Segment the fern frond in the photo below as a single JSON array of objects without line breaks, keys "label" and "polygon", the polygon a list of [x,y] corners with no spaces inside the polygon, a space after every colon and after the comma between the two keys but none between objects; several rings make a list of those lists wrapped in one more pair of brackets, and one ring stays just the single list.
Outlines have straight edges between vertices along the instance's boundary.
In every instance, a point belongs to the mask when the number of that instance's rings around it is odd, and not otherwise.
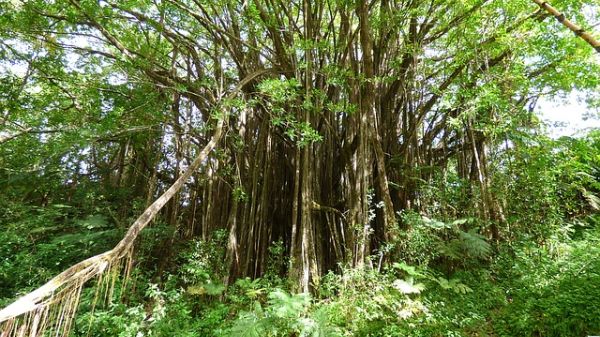
[{"label": "fern frond", "polygon": [[270,309],[275,316],[281,318],[291,318],[296,317],[302,313],[303,313],[310,303],[310,296],[307,294],[295,294],[291,295],[280,289],[277,289],[269,294],[269,299]]},{"label": "fern frond", "polygon": [[584,197],[588,202],[590,206],[591,207],[595,210],[600,210],[600,198],[594,194],[590,192],[584,188],[581,188],[581,191]]},{"label": "fern frond", "polygon": [[466,254],[473,257],[484,258],[490,255],[491,251],[491,246],[487,241],[486,243],[485,237],[477,233],[477,229],[474,228],[466,232],[461,231],[459,234],[463,245],[463,249],[465,250]]},{"label": "fern frond", "polygon": [[393,287],[399,291],[403,294],[418,294],[425,289],[424,285],[421,283],[414,283],[414,279],[410,277],[406,280],[398,279],[393,282]]}]

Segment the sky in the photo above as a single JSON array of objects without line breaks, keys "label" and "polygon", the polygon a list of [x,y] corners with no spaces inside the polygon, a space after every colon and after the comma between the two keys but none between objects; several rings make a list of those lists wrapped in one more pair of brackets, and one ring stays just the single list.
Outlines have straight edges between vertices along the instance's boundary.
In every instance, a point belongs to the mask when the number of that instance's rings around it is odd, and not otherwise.
[{"label": "sky", "polygon": [[594,128],[600,128],[600,111],[592,111],[587,108],[585,103],[580,101],[580,94],[573,93],[564,98],[545,98],[539,100],[536,108],[536,112],[547,125],[547,132],[553,138],[558,138],[562,136],[574,136],[581,135],[587,130]]}]

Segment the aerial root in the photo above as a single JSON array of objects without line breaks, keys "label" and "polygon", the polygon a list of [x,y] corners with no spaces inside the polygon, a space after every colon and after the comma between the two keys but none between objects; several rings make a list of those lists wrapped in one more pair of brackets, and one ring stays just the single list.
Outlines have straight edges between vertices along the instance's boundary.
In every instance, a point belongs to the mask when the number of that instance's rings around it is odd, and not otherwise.
[{"label": "aerial root", "polygon": [[93,313],[97,305],[107,305],[111,303],[117,292],[117,281],[121,279],[121,285],[118,294],[118,298],[122,297],[129,282],[133,261],[133,249],[129,248],[124,254],[112,256],[108,253],[104,259],[98,259],[71,274],[72,277],[58,287],[52,295],[37,303],[34,307],[23,314],[5,320],[0,326],[0,337],[29,337],[46,336],[63,337],[68,336],[73,326],[76,313],[80,303],[83,287],[85,283],[95,279],[95,292],[91,306],[90,328],[93,321]]}]

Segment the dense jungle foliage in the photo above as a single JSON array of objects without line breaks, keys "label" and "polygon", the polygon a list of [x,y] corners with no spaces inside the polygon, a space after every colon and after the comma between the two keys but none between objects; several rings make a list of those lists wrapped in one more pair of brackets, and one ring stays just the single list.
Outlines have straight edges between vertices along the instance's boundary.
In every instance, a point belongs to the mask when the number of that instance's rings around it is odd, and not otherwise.
[{"label": "dense jungle foliage", "polygon": [[528,0],[371,0],[282,1],[278,0],[33,0],[0,2],[0,309],[0,336],[284,336],[600,336],[600,130],[588,129],[572,137],[551,138],[536,109],[539,99],[560,101],[573,92],[584,98],[591,116],[600,110],[600,58],[592,31],[600,21],[600,0],[555,0],[551,4]]}]

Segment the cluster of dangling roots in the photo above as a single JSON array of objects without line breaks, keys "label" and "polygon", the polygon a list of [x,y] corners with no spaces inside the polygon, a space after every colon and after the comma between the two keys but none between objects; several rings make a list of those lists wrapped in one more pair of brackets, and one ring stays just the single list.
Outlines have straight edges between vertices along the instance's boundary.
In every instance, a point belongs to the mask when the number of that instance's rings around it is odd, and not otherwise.
[{"label": "cluster of dangling roots", "polygon": [[[120,254],[116,254],[112,251],[95,256],[76,265],[62,273],[37,290],[21,298],[9,306],[0,311],[0,337],[68,336],[72,328],[84,286],[89,283],[95,283],[95,294],[91,307],[92,313],[97,304],[106,304],[125,293],[132,267],[132,248]],[[117,294],[115,294],[118,279],[122,281]],[[90,321],[90,326],[94,322]]]}]

